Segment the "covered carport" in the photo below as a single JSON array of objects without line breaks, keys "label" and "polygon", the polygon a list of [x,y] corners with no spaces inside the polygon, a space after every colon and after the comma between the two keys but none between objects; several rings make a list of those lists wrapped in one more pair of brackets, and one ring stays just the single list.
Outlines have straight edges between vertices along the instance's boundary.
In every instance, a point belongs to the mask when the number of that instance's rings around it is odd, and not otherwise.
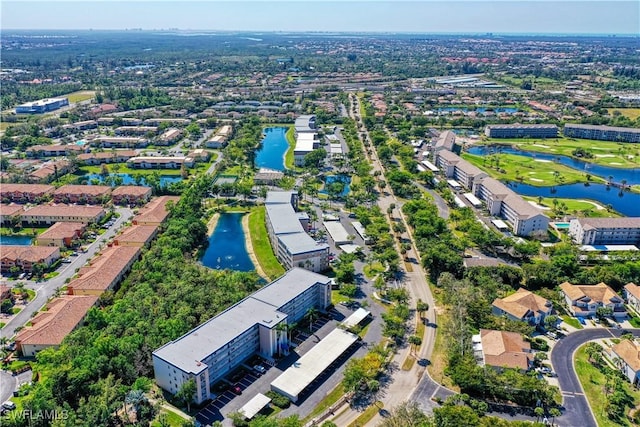
[{"label": "covered carport", "polygon": [[328,368],[333,363],[359,339],[357,335],[341,329],[336,329],[330,333],[313,348],[299,359],[290,367],[271,383],[271,389],[289,398],[296,403],[300,394]]},{"label": "covered carport", "polygon": [[240,409],[239,413],[243,415],[245,419],[250,420],[254,417],[266,406],[271,402],[271,398],[268,397],[261,393],[259,393],[255,396]]}]

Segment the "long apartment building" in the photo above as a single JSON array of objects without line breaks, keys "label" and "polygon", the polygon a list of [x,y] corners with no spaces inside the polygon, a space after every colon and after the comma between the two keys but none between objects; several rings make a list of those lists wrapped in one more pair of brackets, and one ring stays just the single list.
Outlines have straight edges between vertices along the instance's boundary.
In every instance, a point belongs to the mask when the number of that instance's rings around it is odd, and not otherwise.
[{"label": "long apartment building", "polygon": [[26,357],[34,357],[38,351],[51,347],[58,347],[66,336],[83,323],[89,309],[97,303],[99,296],[74,296],[67,295],[56,298],[48,303],[45,310],[41,311],[30,320],[30,325],[19,331],[15,339],[17,349]]},{"label": "long apartment building", "polygon": [[322,272],[328,268],[329,246],[325,243],[318,243],[306,233],[309,222],[308,214],[301,212],[296,212],[297,202],[297,193],[289,191],[270,191],[265,201],[266,213],[266,225],[273,250],[276,256],[286,269],[299,267],[316,272]]},{"label": "long apartment building", "polygon": [[55,191],[55,187],[51,185],[41,184],[25,184],[3,183],[0,187],[0,197],[3,202],[30,203],[38,203],[47,198]]},{"label": "long apartment building", "polygon": [[3,272],[9,271],[14,267],[26,272],[31,272],[35,264],[43,264],[48,267],[52,265],[56,260],[60,258],[60,248],[48,246],[2,245],[0,248],[0,265]]},{"label": "long apartment building", "polygon": [[551,124],[497,124],[485,126],[485,136],[492,138],[556,138],[558,135],[558,126]]},{"label": "long apartment building", "polygon": [[57,203],[68,203],[91,204],[101,204],[109,200],[112,189],[108,186],[96,185],[69,185],[64,185],[53,192],[53,200]]},{"label": "long apartment building", "polygon": [[520,236],[528,236],[533,233],[546,231],[549,224],[549,218],[539,209],[535,207],[499,181],[490,177],[485,177],[474,182],[472,193],[485,203],[490,214],[501,217],[512,226],[513,234]]},{"label": "long apartment building", "polygon": [[563,131],[564,135],[568,137],[609,141],[636,143],[640,143],[640,129],[636,128],[632,128],[577,124],[566,124]]},{"label": "long apartment building", "polygon": [[436,166],[439,167],[447,178],[452,178],[465,187],[471,189],[475,180],[488,176],[487,174],[477,167],[450,151],[445,149],[440,149],[435,155]]},{"label": "long apartment building", "polygon": [[71,222],[96,223],[106,215],[105,210],[98,206],[83,206],[58,204],[60,205],[39,205],[27,210],[20,215],[23,225],[49,225],[58,222]]},{"label": "long apartment building", "polygon": [[331,278],[295,267],[276,280],[179,338],[155,350],[152,355],[156,382],[163,389],[173,394],[179,390],[183,383],[191,379],[195,380],[197,390],[194,397],[195,403],[201,403],[210,398],[210,387],[255,354],[270,358],[279,353],[287,354],[289,345],[286,331],[282,330],[282,325],[292,324],[302,319],[309,309],[325,310],[331,303]]},{"label": "long apartment building", "polygon": [[577,244],[588,245],[636,245],[640,244],[640,217],[625,217],[621,218],[583,218],[573,219],[570,221],[569,234]]},{"label": "long apartment building", "polygon": [[81,267],[78,271],[78,276],[68,283],[68,291],[69,295],[90,295],[99,296],[107,290],[113,290],[128,272],[141,253],[140,248],[135,246],[113,246],[102,250],[100,254],[91,260],[87,266]]},{"label": "long apartment building", "polygon": [[141,148],[145,147],[149,144],[148,140],[140,137],[136,137],[118,136],[114,137],[110,136],[99,136],[90,142],[94,146],[105,148]]}]

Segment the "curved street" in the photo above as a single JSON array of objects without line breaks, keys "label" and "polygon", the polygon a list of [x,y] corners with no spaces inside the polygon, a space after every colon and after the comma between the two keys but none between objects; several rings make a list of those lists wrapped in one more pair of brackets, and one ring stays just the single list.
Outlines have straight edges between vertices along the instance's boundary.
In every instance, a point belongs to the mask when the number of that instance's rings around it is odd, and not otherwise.
[{"label": "curved street", "polygon": [[[559,385],[563,398],[564,411],[562,416],[556,419],[559,426],[569,426],[598,427],[575,371],[574,362],[574,353],[580,346],[596,339],[621,337],[623,331],[618,329],[596,328],[592,329],[576,331],[559,340],[554,347],[550,356],[553,367],[558,376]],[[630,330],[636,336],[640,336],[640,329]]]}]

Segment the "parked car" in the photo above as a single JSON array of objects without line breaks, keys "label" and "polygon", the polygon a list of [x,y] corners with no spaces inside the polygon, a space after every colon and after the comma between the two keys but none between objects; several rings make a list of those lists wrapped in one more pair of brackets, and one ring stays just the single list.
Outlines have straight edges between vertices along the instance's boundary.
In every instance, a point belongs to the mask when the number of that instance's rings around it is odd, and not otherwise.
[{"label": "parked car", "polygon": [[253,366],[253,369],[257,372],[261,374],[262,374],[266,373],[266,369],[261,365],[257,364]]},{"label": "parked car", "polygon": [[9,400],[7,401],[5,401],[2,405],[2,407],[9,410],[13,410],[17,408],[16,407],[15,403]]},{"label": "parked car", "polygon": [[236,384],[237,385],[232,386],[231,389],[232,392],[237,395],[241,395],[242,394],[242,390],[240,386]]}]

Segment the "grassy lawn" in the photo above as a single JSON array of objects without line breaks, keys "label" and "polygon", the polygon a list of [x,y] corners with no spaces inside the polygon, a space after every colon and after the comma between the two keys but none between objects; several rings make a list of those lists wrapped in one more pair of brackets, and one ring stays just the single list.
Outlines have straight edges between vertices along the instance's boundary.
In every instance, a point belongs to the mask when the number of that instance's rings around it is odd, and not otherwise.
[{"label": "grassy lawn", "polygon": [[164,419],[165,423],[164,425],[168,425],[172,427],[181,427],[186,420],[174,412],[162,409],[159,414],[157,418],[151,424],[152,427],[160,427],[164,424],[161,424],[160,420],[161,416]]},{"label": "grassy lawn", "polygon": [[55,277],[59,275],[59,272],[55,271],[53,272],[47,273],[44,275],[44,279],[47,280],[48,280]]},{"label": "grassy lawn", "polygon": [[[438,317],[438,325],[440,326],[437,331],[433,351],[428,368],[430,376],[437,382],[452,390],[459,391],[459,389],[450,379],[444,372],[447,366],[447,338],[442,331],[442,325],[446,324],[449,320],[450,315],[448,310],[439,310],[437,315]],[[443,306],[438,303],[439,308]]]},{"label": "grassy lawn", "polygon": [[297,169],[294,165],[294,151],[296,143],[295,136],[295,128],[291,125],[285,135],[288,143],[289,147],[285,155],[285,168],[295,170]]},{"label": "grassy lawn", "polygon": [[487,139],[482,143],[489,144],[512,145],[527,151],[561,155],[572,157],[572,152],[577,148],[581,148],[591,152],[595,156],[590,159],[581,159],[585,161],[620,168],[637,168],[639,164],[640,148],[635,144],[626,144],[609,141],[590,140],[560,137],[552,139],[513,139],[509,140],[501,139]]},{"label": "grassy lawn", "polygon": [[[495,163],[491,162],[490,156],[474,155],[465,152],[462,157],[483,170],[495,178],[501,180],[518,181],[535,186],[551,186],[556,185],[587,182],[586,174],[558,163],[509,154],[498,154],[494,155],[499,159],[499,168],[505,172],[500,172],[495,169]],[[591,182],[596,183],[604,183],[605,181],[599,177],[591,176]]]},{"label": "grassy lawn", "polygon": [[95,91],[78,91],[64,96],[68,98],[70,103],[75,103],[87,100],[92,99],[95,97]]},{"label": "grassy lawn", "polygon": [[617,111],[618,112],[623,116],[628,118],[632,120],[636,120],[640,115],[640,108],[615,108],[611,109],[608,109],[607,112],[612,115]]},{"label": "grassy lawn", "polygon": [[14,307],[11,310],[12,314],[18,314],[21,310],[22,312],[22,308]]},{"label": "grassy lawn", "polygon": [[573,327],[577,329],[583,329],[583,325],[575,318],[571,316],[567,315],[562,315],[561,317],[564,322]]},{"label": "grassy lawn", "polygon": [[28,227],[23,227],[18,229],[14,229],[5,227],[1,228],[0,234],[7,236],[36,236],[43,233],[45,231],[50,227],[32,227],[26,226]]},{"label": "grassy lawn", "polygon": [[366,264],[363,269],[363,271],[366,277],[370,279],[374,277],[378,274],[383,272],[384,268],[383,264],[378,261],[376,261],[370,264]]},{"label": "grassy lawn", "polygon": [[522,196],[525,200],[532,201],[544,207],[551,209],[554,207],[553,200],[558,200],[559,203],[564,203],[566,207],[565,213],[574,213],[578,216],[591,217],[597,218],[604,217],[618,217],[619,215],[614,212],[607,211],[605,207],[598,202],[578,199],[554,198],[543,198],[540,204],[538,197]]},{"label": "grassy lawn", "polygon": [[340,384],[325,396],[327,397],[322,400],[319,403],[309,415],[302,420],[303,424],[309,421],[319,415],[330,407],[338,401],[345,393],[342,384]]},{"label": "grassy lawn", "polygon": [[341,294],[340,294],[338,290],[333,290],[331,291],[332,295],[332,304],[336,305],[342,302],[346,302],[349,301],[349,298]]},{"label": "grassy lawn", "polygon": [[348,425],[348,427],[360,427],[365,426],[368,422],[372,420],[379,411],[384,406],[382,402],[378,401],[366,409],[362,413],[358,418]]},{"label": "grassy lawn", "polygon": [[280,264],[274,254],[267,234],[265,222],[265,208],[262,206],[253,210],[249,215],[249,226],[250,236],[255,255],[264,273],[272,280],[280,276],[284,273],[284,269]]},{"label": "grassy lawn", "polygon": [[[588,357],[585,350],[587,346],[583,346],[576,352],[574,361],[576,372],[586,395],[599,427],[627,426],[634,425],[627,420],[621,420],[623,423],[614,422],[607,417],[605,410],[606,399],[605,398],[604,387],[606,382],[605,377],[598,369],[589,362]],[[636,405],[640,400],[640,391],[632,387],[629,383],[625,382],[624,385],[627,391],[633,398]]]},{"label": "grassy lawn", "polygon": [[0,323],[0,329],[4,327],[6,324],[7,323],[1,322]]}]

